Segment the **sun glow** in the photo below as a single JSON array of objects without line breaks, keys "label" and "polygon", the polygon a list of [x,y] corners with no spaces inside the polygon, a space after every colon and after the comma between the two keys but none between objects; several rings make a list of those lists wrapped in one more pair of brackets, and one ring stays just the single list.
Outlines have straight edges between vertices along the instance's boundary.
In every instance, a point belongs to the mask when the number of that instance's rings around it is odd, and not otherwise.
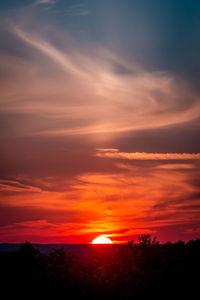
[{"label": "sun glow", "polygon": [[111,238],[110,240],[109,238],[102,236],[95,238],[92,242],[92,244],[112,244]]}]

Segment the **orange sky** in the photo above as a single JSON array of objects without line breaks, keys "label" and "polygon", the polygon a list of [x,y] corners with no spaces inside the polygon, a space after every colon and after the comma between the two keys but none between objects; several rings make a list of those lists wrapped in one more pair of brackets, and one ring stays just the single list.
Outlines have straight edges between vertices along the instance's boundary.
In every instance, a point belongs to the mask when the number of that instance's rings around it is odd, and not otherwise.
[{"label": "orange sky", "polygon": [[[83,243],[89,243],[94,238],[100,235],[106,235],[116,242],[126,241],[137,236],[138,234],[147,233],[158,236],[161,240],[182,238],[186,239],[193,235],[195,236],[199,229],[197,225],[199,218],[197,211],[198,207],[198,188],[192,182],[191,178],[199,176],[199,163],[197,159],[178,160],[174,163],[162,159],[144,161],[142,165],[138,164],[138,160],[113,158],[108,158],[106,156],[99,159],[99,164],[102,160],[111,161],[116,172],[90,172],[84,173],[70,180],[52,176],[36,180],[20,177],[15,180],[1,180],[0,184],[2,192],[3,212],[5,225],[1,227],[1,241],[19,242],[29,238],[32,242]],[[98,157],[99,150],[95,153]],[[103,153],[107,153],[105,148]]]}]

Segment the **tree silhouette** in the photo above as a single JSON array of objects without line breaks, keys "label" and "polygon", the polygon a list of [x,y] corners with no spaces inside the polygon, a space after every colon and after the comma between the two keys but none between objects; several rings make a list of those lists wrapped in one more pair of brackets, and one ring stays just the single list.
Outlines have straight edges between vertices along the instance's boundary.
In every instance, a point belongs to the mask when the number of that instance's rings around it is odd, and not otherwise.
[{"label": "tree silhouette", "polygon": [[190,241],[187,243],[182,242],[159,244],[157,239],[147,234],[138,237],[138,243],[132,240],[125,245],[116,246],[111,245],[112,252],[98,250],[98,256],[93,256],[89,259],[80,258],[76,257],[73,253],[67,252],[62,248],[53,250],[48,254],[42,254],[32,245],[28,242],[25,242],[18,251],[5,254],[0,252],[0,269],[2,292],[6,292],[7,297],[12,299],[20,296],[21,298],[38,297],[60,299],[71,299],[76,300],[89,299],[112,299],[121,300],[132,299],[161,298],[164,293],[165,297],[173,296],[180,299],[186,296],[191,297],[198,291],[199,281],[200,259],[200,239]]}]

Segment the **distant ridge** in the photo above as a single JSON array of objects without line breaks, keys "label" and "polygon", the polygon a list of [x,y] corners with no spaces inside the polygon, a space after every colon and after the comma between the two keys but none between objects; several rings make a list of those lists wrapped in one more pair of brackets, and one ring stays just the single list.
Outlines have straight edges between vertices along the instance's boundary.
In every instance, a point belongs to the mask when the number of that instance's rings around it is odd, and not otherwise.
[{"label": "distant ridge", "polygon": [[[35,243],[31,245],[33,245],[35,249],[39,250],[41,253],[45,254],[49,254],[53,249],[57,249],[64,248],[65,252],[70,252],[74,254],[79,257],[88,258],[92,256],[98,252],[96,246],[98,246],[100,250],[102,248],[106,249],[106,253],[110,252],[117,251],[121,245],[117,244],[107,245],[101,245],[81,244],[43,244]],[[22,243],[0,243],[0,252],[5,252],[10,253],[8,252],[16,251],[20,249]]]}]

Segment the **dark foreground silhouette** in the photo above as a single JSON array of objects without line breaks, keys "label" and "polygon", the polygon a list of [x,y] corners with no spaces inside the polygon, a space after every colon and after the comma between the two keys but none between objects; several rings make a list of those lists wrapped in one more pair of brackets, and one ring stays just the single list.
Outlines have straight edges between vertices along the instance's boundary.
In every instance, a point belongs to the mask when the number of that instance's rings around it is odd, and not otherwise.
[{"label": "dark foreground silhouette", "polygon": [[64,251],[64,249],[54,250],[49,254],[42,254],[37,250],[28,242],[22,244],[20,250],[6,254],[1,252],[0,256],[1,294],[6,293],[6,299],[14,299],[19,297],[19,299],[27,299],[31,298],[40,299],[128,299],[146,299],[150,298],[155,299],[172,298],[181,299],[186,297],[191,300],[194,295],[199,298],[200,270],[200,239],[192,240],[187,243],[181,241],[173,244],[169,242],[165,244],[160,245],[156,238],[152,239],[150,235],[143,235],[138,238],[138,243],[130,242],[126,245],[120,246],[117,251],[107,251],[109,246],[94,246],[94,254],[91,259],[81,259],[69,252]]}]

